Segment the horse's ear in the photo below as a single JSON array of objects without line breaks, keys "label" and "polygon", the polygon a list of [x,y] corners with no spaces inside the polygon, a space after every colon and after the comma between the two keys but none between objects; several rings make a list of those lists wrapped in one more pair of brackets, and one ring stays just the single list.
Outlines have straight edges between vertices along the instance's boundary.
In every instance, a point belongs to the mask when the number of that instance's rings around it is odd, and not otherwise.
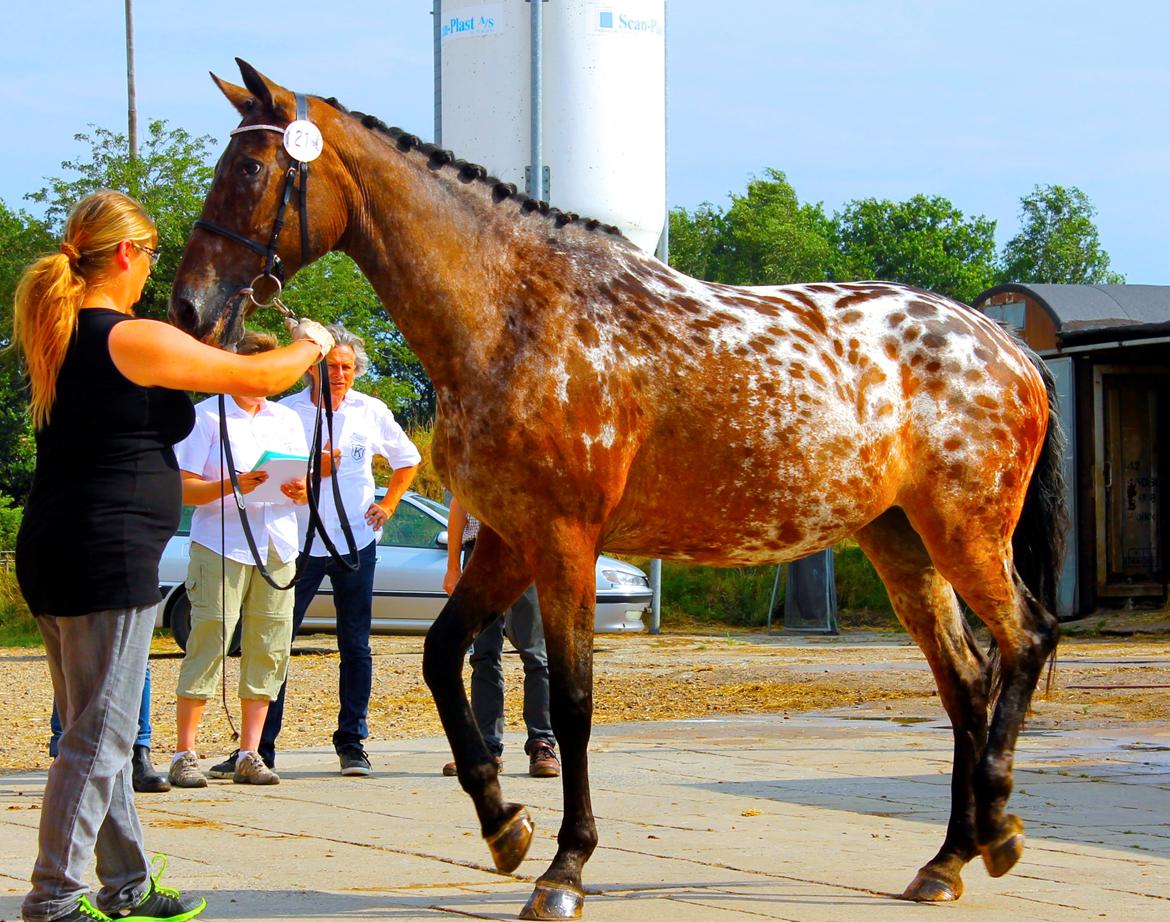
[{"label": "horse's ear", "polygon": [[275,85],[244,60],[237,57],[236,61],[238,65],[246,87],[256,98],[266,110],[274,110],[273,91]]},{"label": "horse's ear", "polygon": [[256,99],[248,90],[230,83],[211,73],[211,77],[221,91],[241,115],[246,115],[256,106]]}]

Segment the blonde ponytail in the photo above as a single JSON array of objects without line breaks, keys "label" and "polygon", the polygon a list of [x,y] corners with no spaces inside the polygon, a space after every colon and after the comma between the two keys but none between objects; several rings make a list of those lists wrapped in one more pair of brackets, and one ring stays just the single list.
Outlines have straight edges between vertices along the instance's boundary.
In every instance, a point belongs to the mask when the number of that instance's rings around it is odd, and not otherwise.
[{"label": "blonde ponytail", "polygon": [[107,278],[116,246],[125,240],[150,246],[157,244],[157,230],[142,206],[128,196],[112,190],[101,190],[84,198],[76,205],[67,222],[59,252],[39,258],[24,271],[17,285],[14,301],[13,343],[22,350],[30,382],[30,410],[34,426],[39,430],[47,423],[56,397],[57,378],[74,332],[87,291]]}]

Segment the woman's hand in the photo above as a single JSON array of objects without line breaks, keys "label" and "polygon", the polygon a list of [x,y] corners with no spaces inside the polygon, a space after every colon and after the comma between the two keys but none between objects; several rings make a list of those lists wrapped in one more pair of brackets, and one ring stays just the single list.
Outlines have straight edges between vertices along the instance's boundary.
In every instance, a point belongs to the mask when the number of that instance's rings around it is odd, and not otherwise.
[{"label": "woman's hand", "polygon": [[447,570],[443,581],[443,589],[449,596],[453,593],[460,577],[461,573],[458,567],[454,567]]},{"label": "woman's hand", "polygon": [[302,505],[307,503],[307,485],[304,478],[289,481],[281,485],[281,491],[284,496],[296,504]]},{"label": "woman's hand", "polygon": [[[267,472],[263,471],[240,472],[237,476],[240,492],[246,495],[268,480],[269,476]],[[230,485],[227,491],[230,492]]]}]

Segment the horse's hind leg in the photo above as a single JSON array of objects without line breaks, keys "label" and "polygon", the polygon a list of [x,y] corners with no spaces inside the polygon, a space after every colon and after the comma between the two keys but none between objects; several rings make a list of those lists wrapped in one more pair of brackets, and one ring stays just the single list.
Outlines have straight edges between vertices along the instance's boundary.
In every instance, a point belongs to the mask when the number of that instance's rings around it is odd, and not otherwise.
[{"label": "horse's hind leg", "polygon": [[461,786],[472,797],[483,833],[498,869],[509,873],[523,860],[531,840],[533,826],[523,806],[504,802],[493,756],[489,753],[472,715],[462,679],[463,659],[475,636],[501,612],[509,608],[532,579],[517,556],[507,548],[494,532],[483,526],[473,553],[455,591],[426,635],[422,674],[433,696],[454,757]]},{"label": "horse's hind leg", "polygon": [[1057,619],[1034,598],[1012,567],[1012,551],[1007,539],[975,513],[950,522],[948,528],[928,519],[925,525],[912,517],[937,568],[985,624],[996,642],[999,659],[999,675],[992,693],[998,695],[987,739],[974,774],[976,842],[990,876],[997,877],[1007,873],[1023,854],[1023,823],[1005,810],[1012,788],[1012,772],[1015,745],[1043,666],[1056,646],[1059,632]]},{"label": "horse's hind leg", "polygon": [[954,758],[951,788],[951,813],[944,842],[938,853],[919,870],[901,898],[919,901],[948,901],[960,898],[963,890],[961,868],[977,854],[975,818],[974,771],[987,736],[988,670],[961,613],[953,589],[936,570],[922,542],[901,510],[895,507],[858,533],[857,540],[884,582],[897,615],[928,660],[945,709],[951,721],[954,738]]}]

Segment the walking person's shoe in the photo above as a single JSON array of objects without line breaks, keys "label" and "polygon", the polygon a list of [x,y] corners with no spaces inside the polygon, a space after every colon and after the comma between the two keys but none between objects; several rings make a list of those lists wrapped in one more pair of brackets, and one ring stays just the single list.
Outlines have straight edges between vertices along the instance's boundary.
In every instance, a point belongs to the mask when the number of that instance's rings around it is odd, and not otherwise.
[{"label": "walking person's shoe", "polygon": [[200,770],[196,756],[193,752],[187,751],[176,756],[171,765],[168,774],[168,778],[172,786],[178,788],[201,788],[207,786],[207,780]]},{"label": "walking person's shoe", "polygon": [[75,908],[65,915],[56,917],[52,922],[109,922],[110,917],[95,907],[87,896],[83,895]]},{"label": "walking person's shoe", "polygon": [[538,742],[533,745],[530,755],[529,775],[538,778],[558,777],[561,772],[560,763],[553,748],[546,743]]},{"label": "walking person's shoe", "polygon": [[371,764],[363,748],[359,745],[353,745],[345,746],[337,750],[340,763],[340,773],[344,776],[369,776],[372,772]]},{"label": "walking person's shoe", "polygon": [[[214,765],[208,770],[207,774],[210,778],[217,779],[229,779],[233,778],[239,753],[238,748],[230,754],[221,762]],[[274,761],[265,756],[261,755],[262,762],[268,769],[274,769]]]},{"label": "walking person's shoe", "polygon": [[150,876],[150,890],[136,906],[108,912],[104,917],[121,922],[186,922],[202,913],[208,904],[203,897],[184,896],[176,889],[164,886],[159,883],[167,864],[166,855],[155,855]]},{"label": "walking person's shoe", "polygon": [[156,771],[151,761],[149,746],[135,745],[133,749],[132,762],[132,782],[133,790],[138,793],[163,793],[170,790],[171,786],[167,779]]},{"label": "walking person's shoe", "polygon": [[[457,776],[457,767],[455,761],[451,761],[443,765],[442,772],[443,776],[452,777]],[[503,771],[503,764],[502,757],[496,755],[495,760],[495,764],[497,775]]]},{"label": "walking person's shoe", "polygon": [[274,785],[280,782],[278,774],[268,767],[256,752],[249,752],[238,755],[232,777],[233,782],[239,784]]}]

